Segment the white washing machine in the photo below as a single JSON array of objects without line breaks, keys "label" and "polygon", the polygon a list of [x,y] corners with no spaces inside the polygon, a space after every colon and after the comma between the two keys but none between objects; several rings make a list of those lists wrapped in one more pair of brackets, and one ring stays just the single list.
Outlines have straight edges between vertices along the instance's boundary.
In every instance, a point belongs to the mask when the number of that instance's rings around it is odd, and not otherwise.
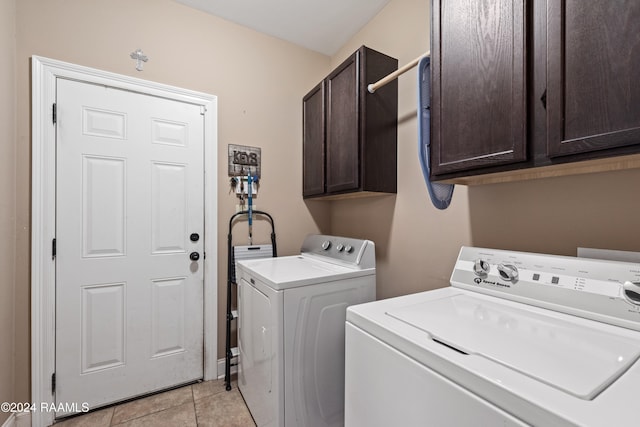
[{"label": "white washing machine", "polygon": [[451,278],[451,287],[350,307],[347,312],[346,337],[346,382],[345,425],[370,427],[395,425],[412,426],[639,426],[638,400],[640,389],[640,264],[585,259],[467,247],[462,247]]},{"label": "white washing machine", "polygon": [[257,426],[315,427],[344,425],[344,332],[347,306],[375,300],[375,247],[372,241],[322,235],[309,235],[302,244],[301,255],[240,261],[238,265],[238,322],[239,354],[238,385]]}]

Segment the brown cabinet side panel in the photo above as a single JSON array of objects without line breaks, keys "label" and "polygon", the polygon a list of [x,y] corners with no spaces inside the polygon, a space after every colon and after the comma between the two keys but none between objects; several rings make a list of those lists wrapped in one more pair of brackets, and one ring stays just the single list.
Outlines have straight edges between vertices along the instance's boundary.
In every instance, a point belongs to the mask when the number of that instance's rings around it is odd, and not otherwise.
[{"label": "brown cabinet side panel", "polygon": [[327,129],[326,150],[327,158],[326,181],[326,191],[330,193],[358,189],[360,185],[358,160],[360,131],[358,122],[359,112],[359,100],[358,91],[359,83],[358,74],[359,52],[356,52],[331,73],[326,80],[327,88]]},{"label": "brown cabinet side panel", "polygon": [[361,59],[361,73],[364,77],[361,82],[360,93],[364,94],[362,98],[361,149],[361,164],[362,188],[367,191],[396,193],[397,189],[397,139],[398,105],[398,81],[394,80],[371,94],[367,89],[368,84],[374,83],[398,69],[398,60],[371,49],[365,47]]},{"label": "brown cabinet side panel", "polygon": [[548,0],[547,12],[548,26],[548,106],[547,113],[548,127],[547,144],[550,157],[581,153],[640,143],[640,85],[638,81],[640,66],[640,3],[636,0],[590,0],[587,7],[582,0]]},{"label": "brown cabinet side panel", "polygon": [[325,148],[325,86],[324,81],[319,84],[303,98],[303,196],[306,197],[320,195],[325,192],[324,184],[325,180],[325,158],[324,154]]},{"label": "brown cabinet side panel", "polygon": [[522,161],[527,159],[526,138],[526,0],[433,0],[432,20],[432,171],[434,175]]}]

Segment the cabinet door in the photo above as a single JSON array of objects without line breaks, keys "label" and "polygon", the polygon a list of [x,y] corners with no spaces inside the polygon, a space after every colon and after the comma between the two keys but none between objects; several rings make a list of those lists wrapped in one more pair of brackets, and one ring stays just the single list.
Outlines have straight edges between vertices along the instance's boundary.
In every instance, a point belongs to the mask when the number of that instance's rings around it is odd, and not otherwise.
[{"label": "cabinet door", "polygon": [[323,81],[308,93],[303,99],[303,196],[306,197],[324,194],[325,171],[325,85]]},{"label": "cabinet door", "polygon": [[526,26],[525,22],[526,0],[434,0],[432,18],[432,153],[431,166],[434,175],[516,162],[526,160]]},{"label": "cabinet door", "polygon": [[590,0],[587,6],[583,0],[548,0],[547,11],[548,60],[547,69],[547,146],[550,157],[580,153],[640,143],[640,85],[638,81],[640,66],[640,3],[636,0]]},{"label": "cabinet door", "polygon": [[358,189],[359,185],[359,99],[358,95],[359,83],[359,52],[356,52],[331,73],[327,78],[327,125],[326,152],[327,156],[326,187],[327,193]]}]

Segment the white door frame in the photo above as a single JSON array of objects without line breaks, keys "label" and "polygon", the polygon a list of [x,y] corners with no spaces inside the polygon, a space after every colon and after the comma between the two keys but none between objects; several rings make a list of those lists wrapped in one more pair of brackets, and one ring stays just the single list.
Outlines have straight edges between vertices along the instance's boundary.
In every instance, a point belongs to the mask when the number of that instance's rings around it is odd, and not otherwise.
[{"label": "white door frame", "polygon": [[31,378],[32,402],[36,408],[32,413],[32,427],[48,426],[53,423],[55,412],[41,410],[41,404],[51,404],[55,403],[51,382],[55,367],[55,260],[52,255],[52,242],[55,237],[56,212],[55,208],[56,172],[56,131],[53,122],[53,105],[56,101],[56,78],[67,78],[200,105],[204,112],[205,236],[204,283],[204,379],[209,380],[217,377],[217,154],[217,96],[188,90],[37,56],[32,56],[32,155],[31,258]]}]

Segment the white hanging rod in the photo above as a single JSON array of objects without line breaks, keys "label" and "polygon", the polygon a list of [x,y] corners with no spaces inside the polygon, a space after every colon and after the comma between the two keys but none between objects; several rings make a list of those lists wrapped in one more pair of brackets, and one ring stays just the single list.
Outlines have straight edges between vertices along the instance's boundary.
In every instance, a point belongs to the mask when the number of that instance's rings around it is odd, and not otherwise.
[{"label": "white hanging rod", "polygon": [[367,88],[370,93],[374,93],[378,89],[382,87],[397,78],[417,65],[422,58],[430,56],[430,51],[426,52],[397,70],[376,82],[367,86]]}]

